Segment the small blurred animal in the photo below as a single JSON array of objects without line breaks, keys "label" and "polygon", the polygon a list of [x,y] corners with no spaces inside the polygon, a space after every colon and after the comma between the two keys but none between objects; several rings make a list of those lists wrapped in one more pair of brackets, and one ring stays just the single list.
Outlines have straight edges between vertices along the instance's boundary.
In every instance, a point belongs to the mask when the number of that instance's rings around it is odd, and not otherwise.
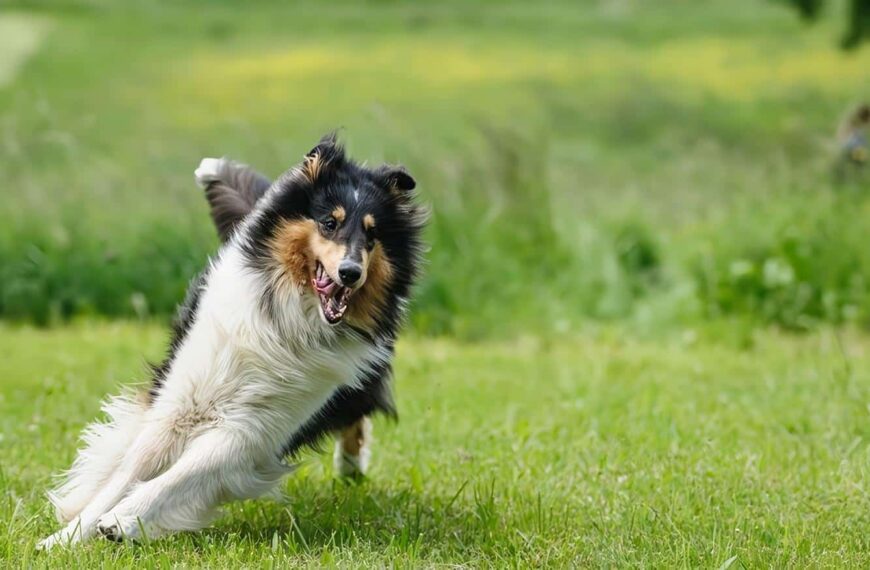
[{"label": "small blurred animal", "polygon": [[89,425],[82,436],[84,444],[62,484],[48,495],[64,528],[39,543],[41,550],[84,541],[100,535],[116,542],[205,527],[223,502],[259,496],[272,491],[282,476],[292,470],[285,457],[331,433],[336,434],[336,468],[345,476],[364,473],[368,457],[369,415],[376,411],[394,412],[389,389],[393,348],[420,265],[425,211],[414,199],[415,180],[401,167],[386,165],[371,169],[350,160],[334,136],[326,136],[295,166],[273,182],[245,167],[222,159],[204,159],[195,174],[209,201],[211,213],[223,243],[216,257],[192,284],[177,315],[166,360],[153,368],[150,390],[109,399],[103,408],[110,420]]},{"label": "small blurred animal", "polygon": [[870,117],[870,104],[864,103],[851,110],[841,122],[837,134],[837,141],[839,152],[837,168],[838,174],[843,175],[850,169],[867,165],[870,160]]}]

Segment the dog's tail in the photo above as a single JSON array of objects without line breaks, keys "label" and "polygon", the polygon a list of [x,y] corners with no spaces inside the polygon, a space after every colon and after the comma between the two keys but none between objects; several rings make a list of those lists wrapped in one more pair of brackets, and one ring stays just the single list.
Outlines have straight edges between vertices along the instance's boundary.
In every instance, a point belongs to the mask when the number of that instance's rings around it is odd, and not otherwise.
[{"label": "dog's tail", "polygon": [[60,485],[48,493],[49,498],[55,509],[58,520],[63,523],[69,523],[83,510],[106,483],[118,467],[125,453],[139,433],[148,407],[147,397],[138,395],[130,394],[111,398],[104,403],[102,409],[108,416],[106,423],[96,422],[89,425],[84,431],[81,438],[83,444],[71,468],[64,474]]},{"label": "dog's tail", "polygon": [[271,183],[267,178],[245,165],[222,158],[204,158],[194,173],[197,182],[204,190],[210,206],[210,211],[221,241],[226,241],[239,223],[254,207],[256,203],[270,187]]}]

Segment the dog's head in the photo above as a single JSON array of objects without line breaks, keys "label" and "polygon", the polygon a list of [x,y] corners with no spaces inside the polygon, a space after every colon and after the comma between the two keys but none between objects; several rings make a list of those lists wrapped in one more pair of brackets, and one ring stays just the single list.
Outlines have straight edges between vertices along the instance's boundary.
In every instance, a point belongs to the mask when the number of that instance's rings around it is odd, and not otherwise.
[{"label": "dog's head", "polygon": [[346,320],[351,324],[370,331],[393,324],[400,315],[418,267],[421,247],[420,236],[425,215],[414,199],[415,180],[401,167],[385,165],[374,170],[361,166],[346,157],[343,147],[331,135],[326,137],[305,156],[303,162],[286,173],[276,182],[254,229],[254,235],[277,277],[276,286],[291,283],[318,298],[321,317],[331,326]]}]

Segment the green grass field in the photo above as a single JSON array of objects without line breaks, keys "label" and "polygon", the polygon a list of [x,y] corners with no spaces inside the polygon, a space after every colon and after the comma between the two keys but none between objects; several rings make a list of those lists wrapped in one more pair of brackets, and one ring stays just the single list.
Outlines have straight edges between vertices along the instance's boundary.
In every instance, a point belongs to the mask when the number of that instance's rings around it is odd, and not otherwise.
[{"label": "green grass field", "polygon": [[870,497],[868,493],[870,420],[870,355],[865,337],[827,331],[798,338],[769,333],[757,334],[751,349],[718,340],[717,330],[645,340],[608,327],[549,344],[530,338],[509,342],[464,345],[450,340],[416,339],[401,343],[396,374],[400,422],[377,421],[373,471],[362,485],[349,485],[334,481],[327,455],[305,454],[301,469],[287,481],[284,505],[264,500],[231,506],[213,529],[136,546],[96,542],[70,552],[35,553],[35,541],[56,527],[43,494],[53,473],[69,465],[80,428],[98,413],[98,400],[123,380],[143,378],[142,357],[158,358],[166,335],[161,327],[117,323],[81,325],[48,331],[14,327],[0,327],[0,372],[4,388],[0,405],[0,483],[0,558],[12,566],[120,567],[133,566],[283,567],[287,565],[392,566],[464,565],[472,567],[589,566],[706,567],[866,567],[870,562]]},{"label": "green grass field", "polygon": [[[870,47],[847,54],[838,50],[844,1],[835,1],[819,23],[809,28],[782,2],[759,0],[442,1],[372,0],[365,2],[17,0],[0,3],[0,567],[267,567],[300,566],[636,567],[870,567],[870,235],[870,170],[834,177],[836,126],[846,108],[870,96]],[[72,552],[35,553],[35,542],[56,528],[43,495],[53,473],[70,466],[80,428],[98,414],[99,400],[123,383],[145,379],[144,362],[161,356],[169,314],[218,244],[191,172],[203,156],[231,156],[275,176],[300,159],[323,133],[339,126],[353,157],[407,164],[433,211],[428,265],[397,360],[400,423],[377,422],[374,467],[368,482],[351,486],[334,480],[326,455],[310,454],[286,484],[286,504],[261,501],[232,505],[214,529],[137,546],[92,543]]]}]

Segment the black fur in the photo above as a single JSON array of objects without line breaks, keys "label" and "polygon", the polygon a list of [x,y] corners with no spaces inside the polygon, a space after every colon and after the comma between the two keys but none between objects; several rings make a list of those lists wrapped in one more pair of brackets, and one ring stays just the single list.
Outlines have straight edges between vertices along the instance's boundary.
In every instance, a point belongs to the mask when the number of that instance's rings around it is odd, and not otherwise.
[{"label": "black fur", "polygon": [[193,324],[201,293],[208,277],[208,268],[191,280],[184,301],[178,308],[172,323],[172,334],[167,355],[160,364],[152,365],[152,380],[149,392],[151,402],[156,398],[164,382],[173,362],[176,352],[180,348]]},{"label": "black fur", "polygon": [[[412,191],[416,185],[414,180],[403,168],[385,165],[375,170],[365,168],[348,159],[334,135],[327,135],[306,156],[306,160],[316,156],[320,163],[319,175],[313,182],[291,169],[276,181],[270,202],[259,206],[243,240],[243,248],[253,268],[261,270],[273,261],[267,255],[269,241],[282,221],[307,218],[317,220],[331,212],[336,205],[348,204],[347,212],[373,212],[377,221],[375,236],[368,236],[359,231],[360,223],[348,223],[345,227],[358,229],[342,237],[351,249],[370,246],[366,242],[372,237],[380,242],[392,265],[393,273],[386,309],[379,315],[373,333],[353,329],[346,323],[339,324],[350,334],[357,334],[387,349],[391,355],[412,286],[418,275],[423,248],[421,233],[427,212],[416,204]],[[335,392],[324,406],[295,433],[291,434],[283,450],[284,455],[295,455],[303,446],[315,446],[324,435],[351,425],[364,416],[379,412],[397,418],[391,390],[392,366],[388,362],[373,369],[356,388],[342,387]],[[268,188],[266,179],[243,165],[227,162],[218,180],[212,182],[206,190],[212,217],[222,241],[226,241],[241,221],[253,211]],[[155,370],[154,394],[159,389],[163,377],[192,322],[198,300],[198,293],[204,280],[204,274],[193,284],[176,320],[169,358]],[[264,297],[264,306],[268,311],[272,304],[272,297],[268,292]]]},{"label": "black fur", "polygon": [[396,420],[397,416],[391,390],[392,368],[391,364],[385,364],[378,367],[365,377],[358,388],[344,387],[338,389],[330,398],[327,403],[294,434],[284,446],[282,455],[295,455],[303,447],[317,447],[323,436],[332,431],[340,430],[353,424],[361,418],[377,412],[383,413]]}]

